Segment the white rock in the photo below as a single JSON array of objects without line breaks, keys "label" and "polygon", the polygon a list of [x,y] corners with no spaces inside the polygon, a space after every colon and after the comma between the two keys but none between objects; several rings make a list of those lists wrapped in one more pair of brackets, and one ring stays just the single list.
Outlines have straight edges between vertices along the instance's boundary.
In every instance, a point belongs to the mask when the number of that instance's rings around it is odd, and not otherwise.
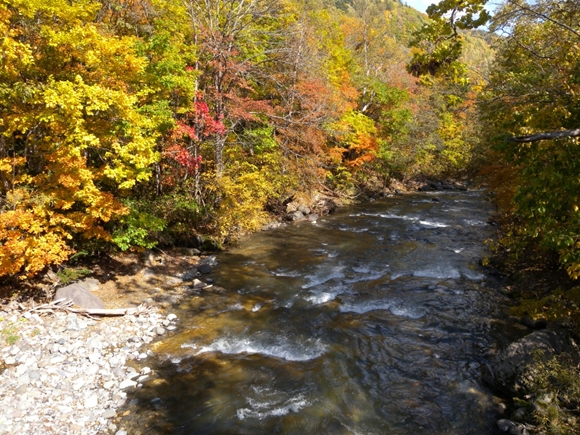
[{"label": "white rock", "polygon": [[92,394],[85,399],[84,404],[85,408],[93,408],[99,405],[98,397],[94,394]]},{"label": "white rock", "polygon": [[134,381],[129,379],[126,379],[119,384],[119,388],[122,390],[129,388],[134,387],[138,384]]}]

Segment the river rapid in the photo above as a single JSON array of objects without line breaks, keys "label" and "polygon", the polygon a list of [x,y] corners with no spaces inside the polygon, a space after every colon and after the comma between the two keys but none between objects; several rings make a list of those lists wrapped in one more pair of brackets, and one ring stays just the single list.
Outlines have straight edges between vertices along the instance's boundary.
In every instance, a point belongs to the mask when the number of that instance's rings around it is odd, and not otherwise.
[{"label": "river rapid", "polygon": [[487,434],[496,433],[492,394],[480,380],[492,350],[511,339],[505,299],[498,290],[501,282],[489,271],[478,264],[486,252],[484,241],[494,235],[488,219],[493,210],[480,191],[448,191],[400,196],[346,208],[315,223],[304,222],[246,237],[238,246],[216,256],[217,264],[211,275],[215,286],[194,296],[175,309],[182,327],[175,335],[156,344],[153,369],[159,378],[137,392],[141,432],[183,434]]}]

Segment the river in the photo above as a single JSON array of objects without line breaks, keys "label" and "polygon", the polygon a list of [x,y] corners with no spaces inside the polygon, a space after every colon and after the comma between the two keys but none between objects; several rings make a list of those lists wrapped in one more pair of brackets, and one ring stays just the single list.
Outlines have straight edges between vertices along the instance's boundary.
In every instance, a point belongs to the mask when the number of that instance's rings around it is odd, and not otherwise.
[{"label": "river", "polygon": [[491,351],[503,342],[510,327],[506,314],[506,300],[498,290],[500,283],[492,272],[478,265],[486,252],[484,241],[494,235],[488,219],[493,210],[480,191],[448,191],[405,195],[345,208],[315,223],[304,222],[246,237],[238,246],[217,255],[217,265],[211,274],[215,285],[175,308],[183,329],[155,346],[157,379],[137,392],[142,433],[201,434],[485,434],[496,433],[491,393],[480,380]]}]

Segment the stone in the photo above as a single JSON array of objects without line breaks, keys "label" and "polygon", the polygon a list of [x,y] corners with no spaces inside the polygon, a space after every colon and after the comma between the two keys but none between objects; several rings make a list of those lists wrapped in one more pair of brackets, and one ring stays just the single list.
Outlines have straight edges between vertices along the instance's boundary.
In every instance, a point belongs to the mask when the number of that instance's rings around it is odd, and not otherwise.
[{"label": "stone", "polygon": [[191,286],[192,287],[195,289],[203,288],[206,287],[207,284],[202,281],[201,281],[198,279],[194,279]]},{"label": "stone", "polygon": [[139,376],[139,378],[137,380],[138,383],[142,384],[142,383],[147,381],[151,378],[150,377],[149,375],[141,375],[143,376]]},{"label": "stone", "polygon": [[53,300],[58,300],[63,299],[72,301],[76,305],[83,308],[104,309],[105,307],[104,302],[91,293],[89,289],[84,284],[76,283],[58,289]]},{"label": "stone", "polygon": [[112,418],[116,416],[116,411],[114,410],[105,410],[102,415],[103,418],[107,419]]},{"label": "stone", "polygon": [[177,319],[177,315],[176,315],[172,313],[171,313],[167,315],[166,319],[170,321],[173,321]]},{"label": "stone", "polygon": [[138,384],[134,381],[129,379],[126,379],[119,384],[119,388],[122,390],[123,390],[134,387]]},{"label": "stone", "polygon": [[159,326],[155,328],[155,330],[156,334],[161,336],[161,335],[165,334],[166,330],[163,328]]},{"label": "stone", "polygon": [[95,394],[92,394],[85,398],[84,404],[85,408],[92,408],[97,407],[99,403],[98,398]]},{"label": "stone", "polygon": [[27,385],[23,384],[16,388],[14,391],[16,395],[20,395],[24,394],[27,390]]},{"label": "stone", "polygon": [[117,435],[128,435],[128,432],[124,430],[119,430],[114,434]]},{"label": "stone", "polygon": [[93,278],[87,278],[82,281],[79,283],[85,285],[90,291],[94,291],[98,289],[100,284],[98,280]]},{"label": "stone", "polygon": [[192,256],[198,256],[202,253],[201,252],[199,249],[193,248],[182,248],[183,255]]},{"label": "stone", "polygon": [[507,419],[501,419],[496,422],[498,427],[502,432],[506,432],[512,435],[527,435],[528,432],[522,424],[519,424]]},{"label": "stone", "polygon": [[286,204],[286,213],[290,214],[298,210],[298,204],[294,202],[289,202],[291,203]]},{"label": "stone", "polygon": [[319,215],[327,215],[331,214],[335,212],[338,206],[337,205],[332,199],[326,198],[328,199],[323,199],[317,202],[315,208],[315,209]]},{"label": "stone", "polygon": [[418,191],[425,192],[429,192],[437,190],[432,186],[430,184],[426,184],[421,186],[418,188]]},{"label": "stone", "polygon": [[309,215],[311,213],[311,209],[309,208],[305,205],[301,204],[298,208],[297,212],[298,211],[299,211],[304,215]]},{"label": "stone", "polygon": [[38,371],[34,370],[30,370],[29,372],[28,370],[28,375],[29,379],[34,381],[40,379],[40,374]]},{"label": "stone", "polygon": [[304,214],[300,211],[296,211],[289,214],[289,219],[293,221],[296,221],[301,220],[305,218]]},{"label": "stone", "polygon": [[139,372],[134,371],[132,372],[127,373],[127,379],[131,380],[135,379],[139,376]]},{"label": "stone", "polygon": [[491,386],[510,395],[521,395],[529,393],[526,380],[526,373],[530,373],[537,364],[542,361],[558,355],[565,354],[575,363],[580,362],[580,352],[570,334],[564,330],[539,330],[532,333],[510,344],[506,348],[499,351],[491,360],[491,373],[484,378]]},{"label": "stone", "polygon": [[198,276],[198,270],[196,269],[192,269],[192,270],[185,272],[182,276],[182,280],[185,281],[189,281],[193,279]]},{"label": "stone", "polygon": [[89,361],[92,363],[97,363],[101,358],[101,354],[97,352],[94,352],[88,356]]},{"label": "stone", "polygon": [[202,274],[207,274],[211,273],[212,269],[212,267],[208,264],[204,263],[197,266],[197,271]]},{"label": "stone", "polygon": [[309,214],[308,216],[308,220],[311,222],[316,222],[318,219],[318,215],[314,213],[313,214]]}]

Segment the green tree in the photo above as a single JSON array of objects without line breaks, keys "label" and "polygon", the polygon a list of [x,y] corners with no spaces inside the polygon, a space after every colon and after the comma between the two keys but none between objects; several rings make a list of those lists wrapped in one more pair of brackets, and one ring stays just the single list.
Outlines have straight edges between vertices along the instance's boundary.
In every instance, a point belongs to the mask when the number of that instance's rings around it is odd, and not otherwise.
[{"label": "green tree", "polygon": [[495,149],[503,158],[504,166],[515,168],[511,181],[514,185],[513,211],[519,218],[519,224],[514,234],[518,236],[503,242],[521,247],[532,247],[543,252],[557,252],[561,264],[574,279],[580,276],[580,203],[578,173],[580,162],[577,151],[578,139],[573,137],[580,123],[580,58],[578,48],[580,41],[580,7],[577,3],[546,0],[531,2],[507,0],[497,12],[490,28],[504,36],[498,41],[497,56],[482,109],[490,126],[490,139],[495,141]]}]

